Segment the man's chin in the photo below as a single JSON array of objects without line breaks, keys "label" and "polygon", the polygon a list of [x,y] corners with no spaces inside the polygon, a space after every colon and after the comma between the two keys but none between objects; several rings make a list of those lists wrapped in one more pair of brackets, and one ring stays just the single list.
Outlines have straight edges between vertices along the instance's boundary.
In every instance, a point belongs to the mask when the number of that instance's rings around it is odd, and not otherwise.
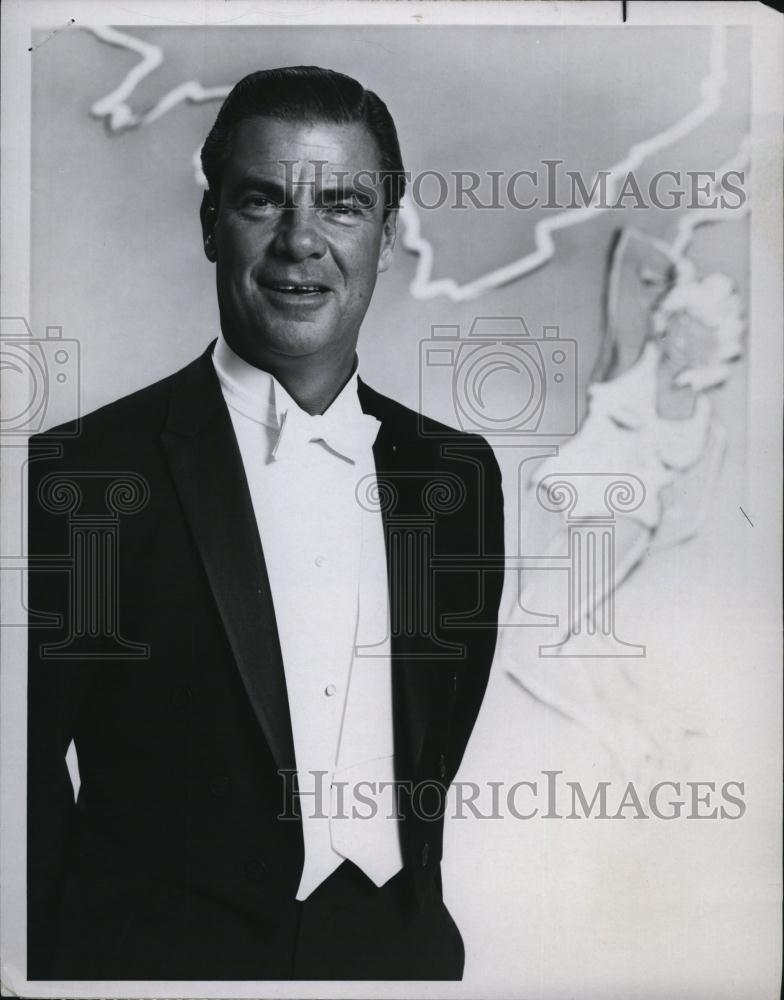
[{"label": "man's chin", "polygon": [[290,317],[283,321],[277,316],[273,322],[266,316],[252,326],[246,326],[242,338],[244,349],[243,354],[249,361],[252,356],[257,365],[264,367],[267,362],[277,358],[305,358],[319,353],[336,338],[333,330],[311,316],[306,318]]}]

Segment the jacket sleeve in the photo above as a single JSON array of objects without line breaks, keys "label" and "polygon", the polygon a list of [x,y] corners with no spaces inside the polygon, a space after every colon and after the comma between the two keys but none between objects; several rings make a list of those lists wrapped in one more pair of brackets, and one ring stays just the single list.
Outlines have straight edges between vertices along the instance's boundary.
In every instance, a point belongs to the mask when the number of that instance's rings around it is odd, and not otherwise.
[{"label": "jacket sleeve", "polygon": [[67,567],[62,563],[68,547],[67,516],[53,512],[42,500],[45,476],[68,467],[68,459],[51,456],[57,449],[49,437],[31,438],[28,468],[28,581],[27,850],[27,974],[29,979],[46,979],[50,972],[59,924],[59,905],[68,842],[76,812],[74,792],[66,762],[66,752],[76,732],[76,722],[89,685],[91,666],[77,660],[57,659],[57,651],[46,648],[68,637],[70,588]]},{"label": "jacket sleeve", "polygon": [[451,733],[450,774],[452,778],[458,770],[480,709],[487,685],[496,646],[499,608],[504,577],[503,565],[504,547],[504,503],[500,468],[491,448],[483,442],[481,453],[481,472],[475,508],[480,525],[481,555],[488,559],[481,572],[481,593],[482,605],[481,624],[470,631],[468,659],[463,669],[456,673],[456,691]]}]

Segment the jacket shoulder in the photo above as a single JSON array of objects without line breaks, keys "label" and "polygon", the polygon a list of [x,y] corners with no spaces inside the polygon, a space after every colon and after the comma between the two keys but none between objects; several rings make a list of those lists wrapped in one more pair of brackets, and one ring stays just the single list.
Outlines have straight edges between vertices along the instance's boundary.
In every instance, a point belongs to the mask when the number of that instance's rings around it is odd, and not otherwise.
[{"label": "jacket shoulder", "polygon": [[38,450],[54,444],[64,448],[70,454],[98,453],[122,448],[123,444],[139,444],[162,429],[166,421],[173,384],[182,378],[195,362],[191,362],[188,366],[153,383],[102,406],[85,415],[32,436],[30,440],[30,450]]},{"label": "jacket shoulder", "polygon": [[394,429],[395,436],[403,445],[437,455],[444,453],[444,446],[450,446],[456,450],[467,449],[496,469],[497,463],[492,448],[480,434],[462,431],[427,416],[379,392],[360,380],[359,394],[363,409]]}]

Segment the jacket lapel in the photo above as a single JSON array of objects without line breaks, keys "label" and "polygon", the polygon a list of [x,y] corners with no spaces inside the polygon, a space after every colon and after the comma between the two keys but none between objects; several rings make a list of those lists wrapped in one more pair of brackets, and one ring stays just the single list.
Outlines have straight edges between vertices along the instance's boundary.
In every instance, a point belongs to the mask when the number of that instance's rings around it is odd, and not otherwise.
[{"label": "jacket lapel", "polygon": [[429,664],[423,661],[421,649],[417,649],[417,636],[400,627],[402,609],[401,605],[414,574],[421,571],[415,560],[415,550],[404,544],[397,544],[407,518],[400,513],[417,510],[422,487],[422,476],[411,474],[417,468],[416,457],[411,454],[411,441],[397,441],[395,416],[389,412],[390,402],[359,379],[358,384],[360,403],[364,412],[374,416],[382,423],[373,448],[377,477],[380,482],[387,480],[398,501],[392,505],[381,506],[386,549],[390,607],[393,705],[393,725],[397,779],[403,781],[416,779],[429,716],[432,693]]},{"label": "jacket lapel", "polygon": [[296,766],[284,670],[269,581],[244,469],[231,422],[211,360],[212,345],[200,358],[174,378],[168,419],[161,440],[186,518],[198,549],[243,682],[279,770],[293,771]]}]

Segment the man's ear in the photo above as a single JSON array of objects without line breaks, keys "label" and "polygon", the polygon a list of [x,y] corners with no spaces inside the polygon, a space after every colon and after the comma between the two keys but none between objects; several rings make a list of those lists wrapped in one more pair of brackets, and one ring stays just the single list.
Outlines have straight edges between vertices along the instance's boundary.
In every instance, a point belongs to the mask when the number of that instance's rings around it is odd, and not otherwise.
[{"label": "man's ear", "polygon": [[377,269],[377,273],[381,273],[387,270],[391,264],[396,237],[397,229],[398,213],[398,209],[393,209],[388,212],[383,224],[382,238]]},{"label": "man's ear", "polygon": [[204,251],[208,260],[214,263],[217,258],[217,254],[215,244],[215,236],[214,232],[217,219],[217,208],[211,193],[208,189],[203,196],[200,209],[200,214],[203,238]]}]

